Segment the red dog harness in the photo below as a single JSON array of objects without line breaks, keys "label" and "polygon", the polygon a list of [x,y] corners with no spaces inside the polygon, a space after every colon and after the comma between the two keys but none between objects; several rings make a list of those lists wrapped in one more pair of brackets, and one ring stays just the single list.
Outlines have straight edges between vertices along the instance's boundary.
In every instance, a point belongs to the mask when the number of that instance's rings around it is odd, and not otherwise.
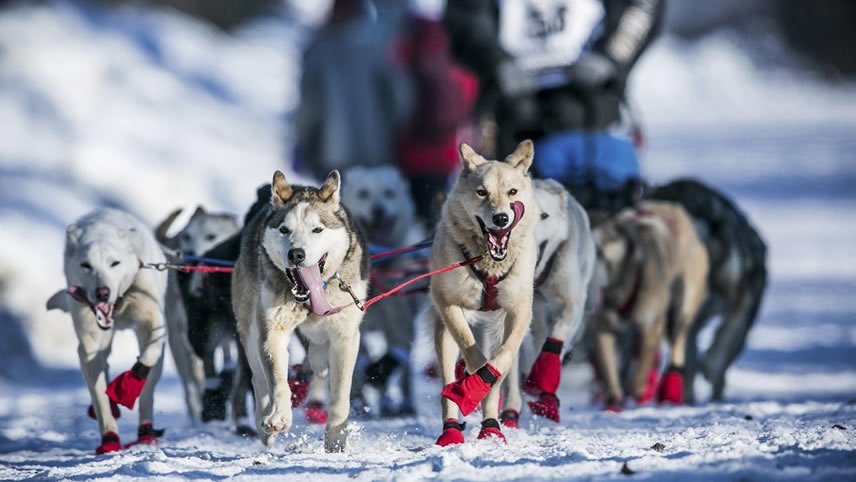
[{"label": "red dog harness", "polygon": [[[481,271],[476,268],[475,264],[469,264],[471,270],[476,277],[483,285],[482,300],[480,306],[479,311],[486,312],[494,311],[500,308],[498,304],[498,284],[504,280],[512,270],[514,266],[501,276],[490,276]],[[459,246],[465,259],[472,259],[464,246]]]}]

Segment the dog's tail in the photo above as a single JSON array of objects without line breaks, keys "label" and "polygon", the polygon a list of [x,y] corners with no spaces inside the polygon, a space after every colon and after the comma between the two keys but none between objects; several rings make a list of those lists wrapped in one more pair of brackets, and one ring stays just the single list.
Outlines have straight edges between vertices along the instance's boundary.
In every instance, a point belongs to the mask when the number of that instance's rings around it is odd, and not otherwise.
[{"label": "dog's tail", "polygon": [[155,231],[155,236],[158,242],[163,243],[167,243],[169,240],[167,236],[167,233],[172,224],[182,211],[182,209],[178,208],[165,218],[158,226]]},{"label": "dog's tail", "polygon": [[66,290],[60,290],[53,295],[47,300],[46,305],[46,309],[49,311],[54,309],[58,309],[64,312],[69,312],[68,303],[68,295]]}]

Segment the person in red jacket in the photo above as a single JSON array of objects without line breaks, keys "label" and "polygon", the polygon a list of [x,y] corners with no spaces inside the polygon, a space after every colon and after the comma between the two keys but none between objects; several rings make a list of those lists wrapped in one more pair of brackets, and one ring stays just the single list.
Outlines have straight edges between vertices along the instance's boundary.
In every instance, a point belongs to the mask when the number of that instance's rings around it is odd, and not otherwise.
[{"label": "person in red jacket", "polygon": [[478,95],[478,81],[475,76],[454,62],[450,56],[448,39],[442,23],[438,20],[415,15],[403,31],[407,32],[400,46],[400,60],[409,72],[415,93],[415,111],[408,129],[400,136],[397,151],[400,169],[408,179],[418,215],[432,226],[438,214],[433,212],[437,195],[446,191],[450,178],[459,166],[457,145],[465,138],[467,127],[472,127],[474,106]]}]

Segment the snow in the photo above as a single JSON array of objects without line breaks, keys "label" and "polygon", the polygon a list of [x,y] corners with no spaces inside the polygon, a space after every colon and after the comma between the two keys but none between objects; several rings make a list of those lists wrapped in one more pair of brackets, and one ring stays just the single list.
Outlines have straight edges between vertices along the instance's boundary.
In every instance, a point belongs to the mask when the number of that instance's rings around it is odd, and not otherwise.
[{"label": "snow", "polygon": [[[735,197],[768,242],[771,284],[745,353],[728,374],[727,403],[674,408],[637,407],[616,415],[602,412],[588,402],[589,369],[581,364],[565,369],[561,426],[534,419],[524,410],[522,431],[507,431],[508,446],[477,440],[478,416],[470,416],[466,445],[443,449],[432,445],[439,432],[438,382],[419,382],[418,417],[398,420],[355,420],[346,454],[324,454],[321,427],[307,426],[298,410],[295,429],[268,452],[256,441],[233,437],[225,424],[198,426],[187,421],[179,383],[170,366],[157,391],[156,425],[168,428],[161,445],[95,458],[96,426],[84,413],[90,400],[77,367],[74,336],[67,315],[43,312],[46,299],[64,284],[61,261],[64,225],[97,205],[126,208],[153,225],[178,205],[190,211],[196,204],[240,214],[275,168],[289,169],[288,118],[296,102],[300,29],[278,17],[260,21],[230,36],[175,13],[125,8],[109,12],[62,2],[0,9],[0,233],[0,348],[5,358],[0,374],[0,479],[171,480],[197,479],[444,480],[628,479],[620,471],[625,462],[639,480],[856,479],[856,361],[856,225],[852,214],[856,208],[856,97],[853,85],[828,86],[806,74],[759,65],[734,38],[721,34],[690,45],[663,38],[643,58],[633,78],[632,97],[647,128],[649,145],[643,158],[646,175],[656,182],[683,175],[698,176]],[[129,365],[137,353],[131,333],[119,333],[111,360],[113,367]],[[135,430],[136,418],[126,411],[120,422],[122,439],[129,442]],[[700,380],[697,394],[707,398],[710,388]],[[666,445],[662,453],[650,449],[656,442]]]}]

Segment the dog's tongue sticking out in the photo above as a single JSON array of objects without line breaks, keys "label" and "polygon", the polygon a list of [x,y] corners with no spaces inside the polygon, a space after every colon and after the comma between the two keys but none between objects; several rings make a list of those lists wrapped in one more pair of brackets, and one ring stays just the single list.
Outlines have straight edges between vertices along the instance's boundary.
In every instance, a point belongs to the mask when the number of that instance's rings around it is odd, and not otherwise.
[{"label": "dog's tongue sticking out", "polygon": [[522,218],[525,211],[524,204],[518,200],[510,204],[514,213],[514,218],[511,224],[504,228],[496,230],[487,230],[489,247],[492,251],[505,249],[507,241],[507,238]]},{"label": "dog's tongue sticking out", "polygon": [[100,302],[94,305],[96,312],[97,317],[100,313],[100,317],[103,321],[103,324],[107,326],[112,326],[113,320],[113,315],[114,305],[108,303]]},{"label": "dog's tongue sticking out", "polygon": [[302,282],[309,292],[309,296],[310,308],[313,314],[320,316],[332,315],[339,312],[342,308],[334,308],[328,302],[324,293],[324,283],[321,276],[319,265],[317,264],[311,266],[298,268],[297,272]]},{"label": "dog's tongue sticking out", "polygon": [[114,305],[104,302],[100,302],[96,304],[92,303],[86,295],[85,289],[79,286],[72,285],[67,288],[67,291],[72,298],[81,303],[88,305],[93,311],[96,317],[96,321],[100,328],[107,330],[111,328],[113,323],[113,313]]}]

